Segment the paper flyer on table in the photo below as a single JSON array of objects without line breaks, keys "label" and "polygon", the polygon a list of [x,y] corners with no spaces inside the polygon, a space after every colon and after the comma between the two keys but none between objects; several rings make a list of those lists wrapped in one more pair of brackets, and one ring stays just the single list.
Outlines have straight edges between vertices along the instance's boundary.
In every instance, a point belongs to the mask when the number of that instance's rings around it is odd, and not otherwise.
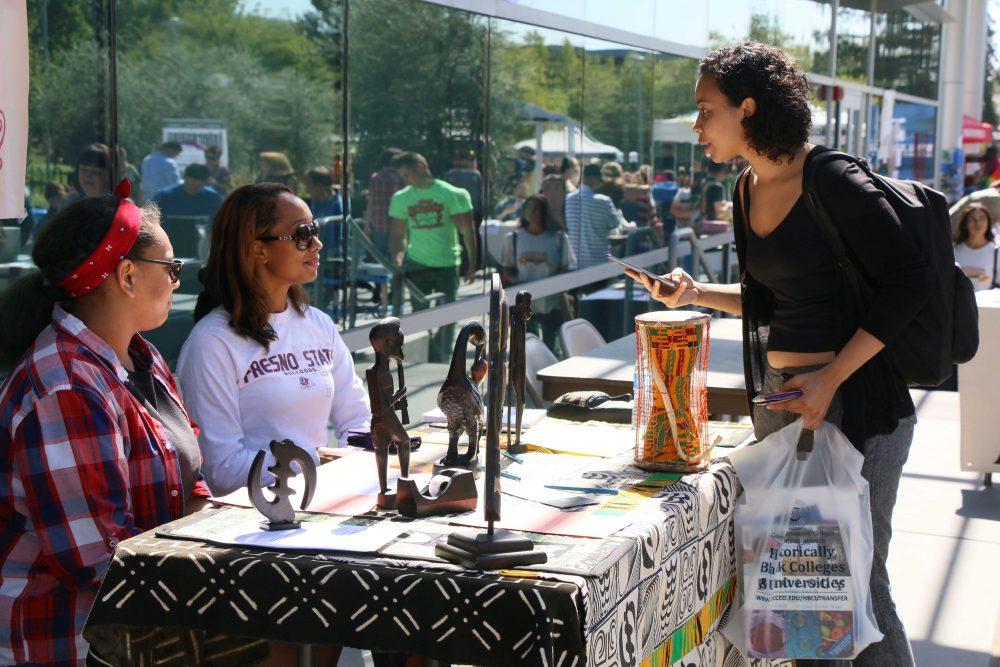
[{"label": "paper flyer on table", "polygon": [[265,518],[254,509],[228,507],[197,515],[195,519],[180,525],[158,530],[157,534],[169,538],[198,540],[224,546],[249,546],[293,551],[302,550],[336,551],[358,553],[373,553],[408,529],[407,523],[390,521],[382,518],[358,516],[353,517],[314,513],[297,512],[296,517],[301,523],[299,528],[279,531],[268,531],[259,526]]}]

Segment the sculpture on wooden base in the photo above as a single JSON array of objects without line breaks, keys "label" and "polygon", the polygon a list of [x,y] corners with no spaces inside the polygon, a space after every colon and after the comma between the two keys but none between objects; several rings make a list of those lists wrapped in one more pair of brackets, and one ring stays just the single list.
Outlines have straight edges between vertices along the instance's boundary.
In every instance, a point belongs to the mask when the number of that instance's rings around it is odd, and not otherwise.
[{"label": "sculpture on wooden base", "polygon": [[[263,486],[261,478],[267,453],[261,449],[256,454],[249,471],[247,485],[249,498],[253,507],[266,517],[268,521],[260,523],[262,528],[269,531],[294,529],[299,527],[299,522],[295,520],[295,512],[289,497],[297,492],[288,483],[298,475],[290,464],[297,462],[305,478],[305,489],[300,509],[305,510],[312,498],[316,484],[316,466],[309,454],[290,440],[272,441],[268,447],[275,462],[266,469],[276,478],[270,486]],[[264,487],[274,496],[272,500],[267,499],[263,492]]]},{"label": "sculpture on wooden base", "polygon": [[[375,362],[365,373],[372,413],[371,438],[376,460],[379,486],[376,506],[381,509],[395,509],[407,516],[418,517],[467,511],[476,508],[478,496],[473,473],[463,469],[448,469],[441,472],[443,479],[421,489],[409,475],[410,438],[403,425],[407,421],[406,388],[403,372],[403,336],[398,318],[389,317],[382,320],[369,332],[369,339],[375,351]],[[388,459],[392,447],[398,452],[401,473],[394,492],[388,489]],[[398,388],[394,387],[389,361],[396,361]],[[402,412],[402,422],[396,412]]]},{"label": "sculpture on wooden base", "polygon": [[[479,468],[478,448],[484,422],[484,411],[479,386],[486,373],[487,367],[485,356],[486,331],[479,322],[468,322],[461,330],[456,341],[448,373],[437,397],[437,404],[447,418],[449,442],[445,457],[439,460],[436,468],[460,467],[475,471]],[[466,351],[469,344],[475,347],[475,355],[471,368],[466,372]],[[468,438],[468,446],[464,455],[458,452],[459,439],[464,432]]]},{"label": "sculpture on wooden base", "polygon": [[[521,443],[521,427],[525,403],[526,361],[525,343],[527,322],[532,316],[531,306],[532,294],[523,290],[516,294],[514,307],[509,310],[510,323],[509,384],[513,395],[507,409],[507,451],[514,454],[522,453],[527,450]],[[516,411],[516,422],[511,422],[511,408]]]},{"label": "sculpture on wooden base", "polygon": [[532,542],[527,538],[494,528],[494,523],[500,520],[501,499],[500,436],[503,409],[506,397],[509,311],[498,274],[493,274],[490,305],[488,383],[488,402],[486,422],[486,460],[484,486],[484,517],[487,523],[486,533],[475,533],[468,531],[451,533],[446,543],[440,543],[435,548],[436,556],[472,569],[495,569],[530,564],[540,564],[546,562],[547,557],[544,551],[536,551]]},{"label": "sculpture on wooden base", "polygon": [[[396,505],[396,494],[388,489],[387,481],[389,449],[394,443],[397,452],[402,477],[408,477],[409,468],[410,438],[396,410],[406,411],[406,388],[403,377],[402,363],[404,359],[402,346],[404,339],[398,318],[390,317],[382,320],[369,331],[369,339],[375,352],[375,362],[365,373],[372,414],[371,425],[372,442],[375,454],[379,486],[376,506],[381,509],[394,509]],[[389,364],[390,359],[397,363],[397,375],[400,386],[395,390]]]}]

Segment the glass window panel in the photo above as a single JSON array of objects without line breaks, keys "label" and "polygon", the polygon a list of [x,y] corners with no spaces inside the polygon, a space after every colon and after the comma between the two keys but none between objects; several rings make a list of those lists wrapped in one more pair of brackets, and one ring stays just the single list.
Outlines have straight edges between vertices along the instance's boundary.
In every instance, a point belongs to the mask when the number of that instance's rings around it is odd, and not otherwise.
[{"label": "glass window panel", "polygon": [[[414,0],[360,0],[350,3],[348,60],[349,72],[349,138],[357,176],[352,214],[363,222],[364,232],[376,252],[366,251],[362,261],[376,271],[391,271],[400,266],[406,277],[396,276],[390,295],[395,312],[407,312],[481,293],[486,273],[469,284],[470,268],[480,264],[477,249],[470,253],[464,239],[475,237],[474,219],[483,216],[483,183],[489,167],[485,164],[488,18]],[[420,154],[427,165],[385,171],[384,158],[391,147]],[[435,361],[449,355],[453,326],[435,330],[432,357]],[[398,196],[399,243],[393,241],[390,208],[394,190]],[[415,189],[399,190],[408,181]]]},{"label": "glass window panel", "polygon": [[709,45],[713,47],[744,40],[749,36],[751,27],[751,0],[711,0],[707,3],[708,9],[708,37]]},{"label": "glass window panel", "polygon": [[837,60],[837,77],[843,79],[867,84],[870,36],[870,12],[851,8],[841,7],[838,13],[837,29],[838,37]]},{"label": "glass window panel", "polygon": [[932,99],[937,97],[937,79],[940,54],[940,25],[933,23],[923,23],[904,10],[879,14],[877,24],[875,79],[876,85]]},{"label": "glass window panel", "polygon": [[[510,293],[527,283],[565,272],[570,268],[571,247],[565,232],[565,202],[568,192],[578,186],[582,139],[584,51],[582,38],[569,34],[495,19],[492,23],[490,74],[490,152],[489,215],[483,230],[490,264],[502,271]],[[558,294],[535,300],[533,324],[539,337],[553,348],[560,323],[574,315],[567,305],[566,295]],[[520,230],[518,207],[521,195],[541,193],[543,199],[522,203],[529,226]],[[518,150],[525,146],[535,151],[533,155]]]},{"label": "glass window panel", "polygon": [[692,3],[685,0],[657,0],[654,9],[654,35],[659,38],[677,43],[702,47],[709,42],[709,3]]},{"label": "glass window panel", "polygon": [[893,141],[889,154],[888,170],[892,177],[930,182],[934,176],[934,167],[936,136],[936,108],[928,105],[896,101],[893,110]]},{"label": "glass window panel", "polygon": [[791,54],[805,70],[826,74],[830,72],[827,59],[830,18],[830,6],[813,0],[752,0],[750,37],[781,47]]},{"label": "glass window panel", "polygon": [[652,164],[656,175],[653,179],[666,177],[665,171],[672,171],[677,188],[654,183],[651,192],[660,228],[659,234],[667,243],[678,222],[671,210],[674,200],[692,203],[692,173],[695,165],[701,165],[704,158],[703,147],[697,144],[697,137],[693,129],[696,113],[694,93],[697,76],[697,60],[661,54],[657,54],[654,63],[653,122],[652,135],[653,149]]},{"label": "glass window panel", "polygon": [[[106,27],[107,18],[102,3],[28,3],[30,85],[29,100],[30,117],[26,180],[29,216],[21,223],[23,248],[27,251],[33,238],[51,214],[83,196],[109,192],[119,174],[113,173],[109,135],[111,118],[108,112],[108,45]],[[46,186],[55,183],[50,189],[51,198],[45,195]]]},{"label": "glass window panel", "polygon": [[[176,3],[169,14],[149,3],[120,0],[118,15],[118,136],[132,176],[138,181],[134,198],[157,200],[176,256],[186,259],[186,266],[166,324],[149,335],[170,362],[174,362],[193,322],[193,307],[202,287],[196,276],[207,254],[211,224],[222,197],[239,185],[262,181],[281,181],[314,207],[317,219],[344,209],[340,85],[342,73],[340,31],[343,4],[331,2],[322,13],[300,4],[238,6],[233,3]],[[343,280],[336,222],[324,228],[324,246],[319,279],[307,286],[314,304],[340,320],[344,306],[334,283]],[[183,147],[170,166],[159,149],[164,141],[176,141]],[[208,181],[185,173],[192,165],[206,165]],[[331,183],[315,185],[306,174],[315,168]],[[170,189],[187,192],[192,197],[168,196]],[[201,189],[219,192],[219,198],[204,197]]]},{"label": "glass window panel", "polygon": [[585,0],[585,11],[584,18],[589,22],[635,33],[645,35],[653,35],[652,30],[655,25],[656,0],[632,0],[626,3],[608,2],[604,0]]}]

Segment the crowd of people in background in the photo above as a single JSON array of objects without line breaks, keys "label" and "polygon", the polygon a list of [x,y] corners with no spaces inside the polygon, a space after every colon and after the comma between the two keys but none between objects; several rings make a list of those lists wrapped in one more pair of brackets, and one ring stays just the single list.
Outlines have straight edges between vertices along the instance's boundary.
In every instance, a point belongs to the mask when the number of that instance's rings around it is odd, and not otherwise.
[{"label": "crowd of people in background", "polygon": [[[387,265],[409,278],[412,307],[416,310],[454,301],[463,277],[470,282],[483,260],[497,264],[505,283],[511,286],[605,263],[613,239],[620,240],[634,230],[650,230],[639,248],[666,245],[677,229],[709,230],[712,221],[732,222],[731,185],[743,165],[694,160],[682,165],[668,144],[651,164],[634,165],[631,172],[611,156],[587,158],[583,164],[574,156],[538,156],[532,147],[521,145],[493,180],[502,184],[498,192],[487,188],[473,149],[463,148],[453,152],[449,168],[437,179],[425,156],[393,147],[384,148],[370,177],[352,185],[362,210],[361,223],[376,252],[370,259]],[[33,209],[21,224],[21,241],[26,247],[48,219],[74,202],[109,192],[112,182],[123,176],[131,181],[134,202],[156,202],[166,225],[173,220],[203,220],[209,229],[226,195],[237,185],[218,145],[199,147],[202,156],[182,165],[178,160],[185,147],[175,141],[165,141],[134,166],[121,148],[113,160],[111,148],[98,142],[83,147],[66,184],[55,180],[44,185],[45,209]],[[979,290],[998,285],[995,221],[1000,213],[1000,192],[992,185],[991,174],[1000,170],[995,147],[982,156],[979,180],[983,186],[958,202],[962,214],[953,216],[956,257]],[[302,196],[315,220],[349,212],[343,160],[338,153],[330,163],[297,171],[285,153],[265,150],[257,155],[255,183],[281,183]],[[560,322],[573,316],[570,299],[547,298],[539,301],[532,327],[552,348]],[[486,219],[517,224],[517,230],[503,235],[497,256],[489,257],[477,244],[477,230]],[[437,360],[447,357],[452,332],[447,326],[432,336],[430,357]],[[329,250],[337,247],[338,233],[323,239]]]}]

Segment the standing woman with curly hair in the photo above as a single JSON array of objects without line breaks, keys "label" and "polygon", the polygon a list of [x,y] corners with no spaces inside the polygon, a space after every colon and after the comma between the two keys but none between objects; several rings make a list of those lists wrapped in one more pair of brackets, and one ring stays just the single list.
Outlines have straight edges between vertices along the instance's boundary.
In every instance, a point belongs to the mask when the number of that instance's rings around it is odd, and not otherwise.
[{"label": "standing woman with curly hair", "polygon": [[866,311],[859,312],[832,252],[807,209],[803,191],[804,166],[826,149],[806,143],[811,123],[808,79],[795,62],[779,48],[751,41],[710,52],[701,62],[695,91],[698,114],[694,129],[707,153],[716,164],[742,156],[750,164],[733,191],[736,244],[743,283],[726,285],[700,283],[679,268],[669,275],[680,287],[668,295],[653,281],[634,274],[658,300],[670,307],[697,305],[744,317],[744,360],[748,395],[802,389],[803,397],[765,409],[754,407],[753,422],[758,440],[803,416],[806,429],[816,429],[825,420],[836,423],[865,458],[862,473],[869,483],[874,539],[873,565],[870,584],[875,614],[884,639],[868,647],[854,661],[855,665],[914,665],[910,645],[892,599],[886,565],[896,493],[913,435],[915,412],[906,384],[880,352],[921,310],[931,283],[922,258],[881,191],[863,171],[847,160],[821,160],[814,165],[818,198],[832,214],[853,259],[873,288],[874,297]]},{"label": "standing woman with curly hair", "polygon": [[195,432],[164,359],[139,333],[157,328],[166,320],[181,271],[154,204],[139,208],[125,199],[127,188],[121,196],[101,195],[70,204],[45,227],[33,248],[33,259],[39,270],[21,279],[0,296],[0,367],[12,368],[0,391],[0,664],[85,664],[89,647],[81,634],[100,582],[118,543],[204,506],[209,492],[199,474],[201,459]]}]

